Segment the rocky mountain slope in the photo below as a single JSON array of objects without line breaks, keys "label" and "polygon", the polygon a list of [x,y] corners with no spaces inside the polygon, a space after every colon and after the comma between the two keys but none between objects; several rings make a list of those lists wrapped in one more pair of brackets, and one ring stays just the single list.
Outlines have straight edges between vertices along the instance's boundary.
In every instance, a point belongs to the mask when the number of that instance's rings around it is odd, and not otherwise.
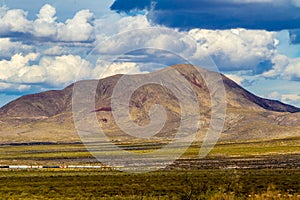
[{"label": "rocky mountain slope", "polygon": [[[74,83],[64,89],[57,91],[49,91],[37,94],[24,96],[6,105],[0,109],[0,143],[21,142],[76,142],[81,140],[77,134],[73,120],[72,107],[72,98]],[[247,91],[231,80],[221,74],[226,93],[226,102],[227,104],[225,125],[222,134],[221,140],[257,140],[274,138],[295,137],[300,137],[300,109],[277,101],[261,98]],[[150,123],[149,111],[152,105],[157,104],[161,105],[166,109],[167,121],[163,128],[156,136],[165,138],[173,137],[180,124],[181,111],[180,102],[172,90],[157,84],[149,84],[138,88],[131,97],[129,104],[129,112],[133,121],[140,126],[145,126]],[[141,82],[147,78],[152,76],[173,78],[175,84],[185,84],[177,76],[171,77],[174,72],[185,78],[191,86],[199,103],[201,117],[198,122],[201,126],[200,132],[204,133],[207,129],[211,120],[211,96],[205,77],[213,76],[218,74],[200,68],[197,71],[193,66],[187,65],[176,65],[169,68],[150,74],[135,75],[127,76],[135,82]],[[95,97],[95,105],[89,112],[96,115],[100,125],[113,140],[119,140],[123,138],[130,138],[120,130],[114,119],[112,112],[111,99],[116,85],[123,75],[116,75],[100,80],[92,80],[82,81],[76,84],[98,85]],[[189,91],[180,91],[184,93]]]}]

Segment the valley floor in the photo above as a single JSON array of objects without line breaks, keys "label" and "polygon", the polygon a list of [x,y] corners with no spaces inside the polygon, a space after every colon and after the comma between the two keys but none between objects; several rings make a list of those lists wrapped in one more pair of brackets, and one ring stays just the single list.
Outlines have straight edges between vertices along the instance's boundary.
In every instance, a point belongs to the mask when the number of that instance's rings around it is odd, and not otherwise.
[{"label": "valley floor", "polygon": [[[59,168],[49,169],[0,169],[0,199],[296,199],[300,199],[300,154],[299,137],[278,140],[253,142],[218,143],[207,157],[203,159],[198,159],[199,145],[195,144],[188,149],[183,156],[171,165],[159,171],[137,174],[133,174],[122,172],[108,168],[104,171],[98,168],[90,169]],[[32,144],[0,144],[0,166],[12,165],[61,166],[79,165],[84,166],[99,166],[100,162],[92,156],[90,152],[86,150],[84,145],[79,143],[62,144],[48,143],[36,143]],[[151,144],[140,144],[122,145],[125,149],[141,153],[158,149],[159,145]]]},{"label": "valley floor", "polygon": [[300,198],[300,187],[299,183],[300,169],[286,170],[280,169],[258,170],[209,170],[161,171],[139,174],[129,174],[115,171],[105,172],[94,169],[61,170],[53,169],[40,169],[38,170],[4,170],[0,171],[0,198],[3,199],[293,199],[295,200]]},{"label": "valley floor", "polygon": [[[282,139],[263,141],[224,143],[218,143],[204,159],[198,159],[199,150],[202,144],[193,144],[175,163],[168,167],[168,169],[183,169],[188,170],[211,169],[273,169],[277,168],[282,169],[295,169],[300,168],[300,138],[288,138]],[[101,144],[95,147],[95,152],[89,152],[83,144],[79,143],[64,143],[60,144],[54,143],[24,143],[22,144],[0,144],[0,166],[11,165],[59,166],[76,165],[97,165],[101,164],[98,160],[94,158],[93,153],[98,155],[103,154],[114,154],[117,152],[101,152]],[[160,148],[165,144],[151,143],[121,144],[123,149],[137,153],[146,153]],[[180,147],[176,147],[176,150],[181,150]]]}]

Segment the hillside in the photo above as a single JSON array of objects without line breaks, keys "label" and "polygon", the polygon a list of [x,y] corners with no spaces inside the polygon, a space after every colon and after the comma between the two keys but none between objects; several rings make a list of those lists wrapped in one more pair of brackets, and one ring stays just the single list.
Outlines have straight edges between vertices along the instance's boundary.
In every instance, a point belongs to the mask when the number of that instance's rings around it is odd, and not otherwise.
[{"label": "hillside", "polygon": [[[74,83],[64,89],[56,91],[51,91],[30,95],[24,96],[6,105],[0,109],[0,143],[21,142],[75,142],[80,141],[74,125],[72,113],[72,96]],[[222,140],[250,140],[291,137],[300,137],[300,109],[277,101],[261,98],[247,91],[231,80],[221,74],[226,92],[227,112],[225,124],[222,135]],[[159,104],[166,108],[167,121],[162,130],[157,136],[164,138],[172,137],[178,128],[180,121],[180,104],[175,94],[170,90],[157,84],[149,84],[139,88],[133,94],[129,104],[129,110],[131,117],[138,125],[145,126],[151,121],[148,113],[152,105]],[[210,123],[211,117],[211,102],[209,90],[203,77],[207,76],[217,74],[200,68],[201,74],[193,67],[189,65],[176,65],[169,68],[150,74],[135,75],[127,76],[133,81],[141,81],[150,76],[171,76],[171,72],[175,70],[189,82],[197,96],[200,107],[201,118],[199,123],[203,125],[199,132],[204,133]],[[95,107],[88,112],[97,114],[98,120],[101,126],[110,137],[114,140],[119,140],[123,138],[130,138],[119,129],[115,122],[112,114],[111,99],[115,86],[123,75],[116,75],[100,80],[92,80],[82,81],[75,84],[98,84],[95,99]],[[174,78],[174,82],[181,84],[181,79]]]}]

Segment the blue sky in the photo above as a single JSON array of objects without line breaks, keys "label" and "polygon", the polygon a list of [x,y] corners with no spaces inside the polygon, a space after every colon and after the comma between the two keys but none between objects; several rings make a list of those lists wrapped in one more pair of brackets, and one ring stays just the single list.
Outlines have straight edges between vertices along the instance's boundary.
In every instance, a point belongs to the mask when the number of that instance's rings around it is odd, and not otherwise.
[{"label": "blue sky", "polygon": [[[33,0],[2,0],[0,6],[0,106],[4,105],[10,101],[23,95],[54,89],[60,89],[77,80],[104,77],[119,73],[139,73],[150,72],[185,60],[201,66],[205,65],[203,59],[203,48],[208,56],[213,59],[220,71],[250,91],[260,96],[279,100],[300,107],[300,0],[155,0],[131,0],[103,0],[99,1],[91,0],[84,1],[74,0],[59,1]],[[112,64],[110,60],[118,58]],[[139,47],[148,47],[143,50]]]}]

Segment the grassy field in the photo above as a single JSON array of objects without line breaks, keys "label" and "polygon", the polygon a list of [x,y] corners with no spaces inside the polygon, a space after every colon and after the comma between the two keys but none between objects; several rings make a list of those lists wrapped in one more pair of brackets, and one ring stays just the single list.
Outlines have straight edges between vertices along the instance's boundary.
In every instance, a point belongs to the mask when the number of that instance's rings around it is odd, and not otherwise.
[{"label": "grassy field", "polygon": [[[199,145],[193,145],[186,152],[175,164],[166,170],[141,174],[129,174],[121,172],[111,171],[104,172],[96,169],[40,169],[22,170],[0,169],[0,199],[296,199],[300,199],[300,138],[288,138],[269,141],[257,141],[226,143],[218,143],[205,159],[196,159],[199,152]],[[80,164],[87,165],[100,164],[82,144],[63,144],[29,145],[0,145],[0,165],[67,165]],[[140,153],[152,151],[160,146],[148,144],[146,145],[136,144],[132,146],[124,146],[125,149]],[[255,169],[258,165],[261,169]]]},{"label": "grassy field", "polygon": [[14,146],[16,145],[0,146],[0,164],[5,165],[10,165],[15,164],[20,165],[24,164],[29,165],[45,165],[62,164],[66,159],[66,162],[70,162],[70,164],[74,164],[75,160],[80,160],[84,158],[93,158],[91,154],[86,149],[83,144],[53,144],[49,145],[20,145]]},{"label": "grassy field", "polygon": [[220,143],[217,145],[215,147],[210,153],[210,155],[229,156],[248,156],[265,155],[269,155],[292,154],[300,154],[300,138],[298,137],[294,137],[296,138],[291,138],[277,139],[262,141],[239,142],[231,143]]},{"label": "grassy field", "polygon": [[120,172],[102,172],[94,170],[44,170],[25,171],[23,170],[12,170],[0,171],[0,199],[266,199],[269,195],[269,199],[300,199],[300,187],[299,182],[300,170],[210,170],[188,171],[166,171],[154,172],[143,174],[128,174]]},{"label": "grassy field", "polygon": [[[49,144],[47,145],[4,145],[0,146],[0,165],[18,164],[22,165],[23,164],[33,165],[38,164],[58,164],[65,163],[76,164],[88,162],[95,162],[95,160],[90,152],[86,150],[85,146],[82,144]],[[258,156],[267,156],[290,155],[300,155],[300,138],[287,138],[283,139],[255,142],[257,141],[226,143],[218,143],[213,149],[208,156],[208,158],[228,158],[237,157],[244,158]],[[146,153],[160,147],[155,144],[136,144],[133,146],[124,146],[125,149],[131,150],[137,153]],[[201,144],[197,145],[192,145],[180,159],[197,159]],[[101,149],[101,145],[95,148],[97,149]],[[177,150],[181,150],[179,146]]]}]

